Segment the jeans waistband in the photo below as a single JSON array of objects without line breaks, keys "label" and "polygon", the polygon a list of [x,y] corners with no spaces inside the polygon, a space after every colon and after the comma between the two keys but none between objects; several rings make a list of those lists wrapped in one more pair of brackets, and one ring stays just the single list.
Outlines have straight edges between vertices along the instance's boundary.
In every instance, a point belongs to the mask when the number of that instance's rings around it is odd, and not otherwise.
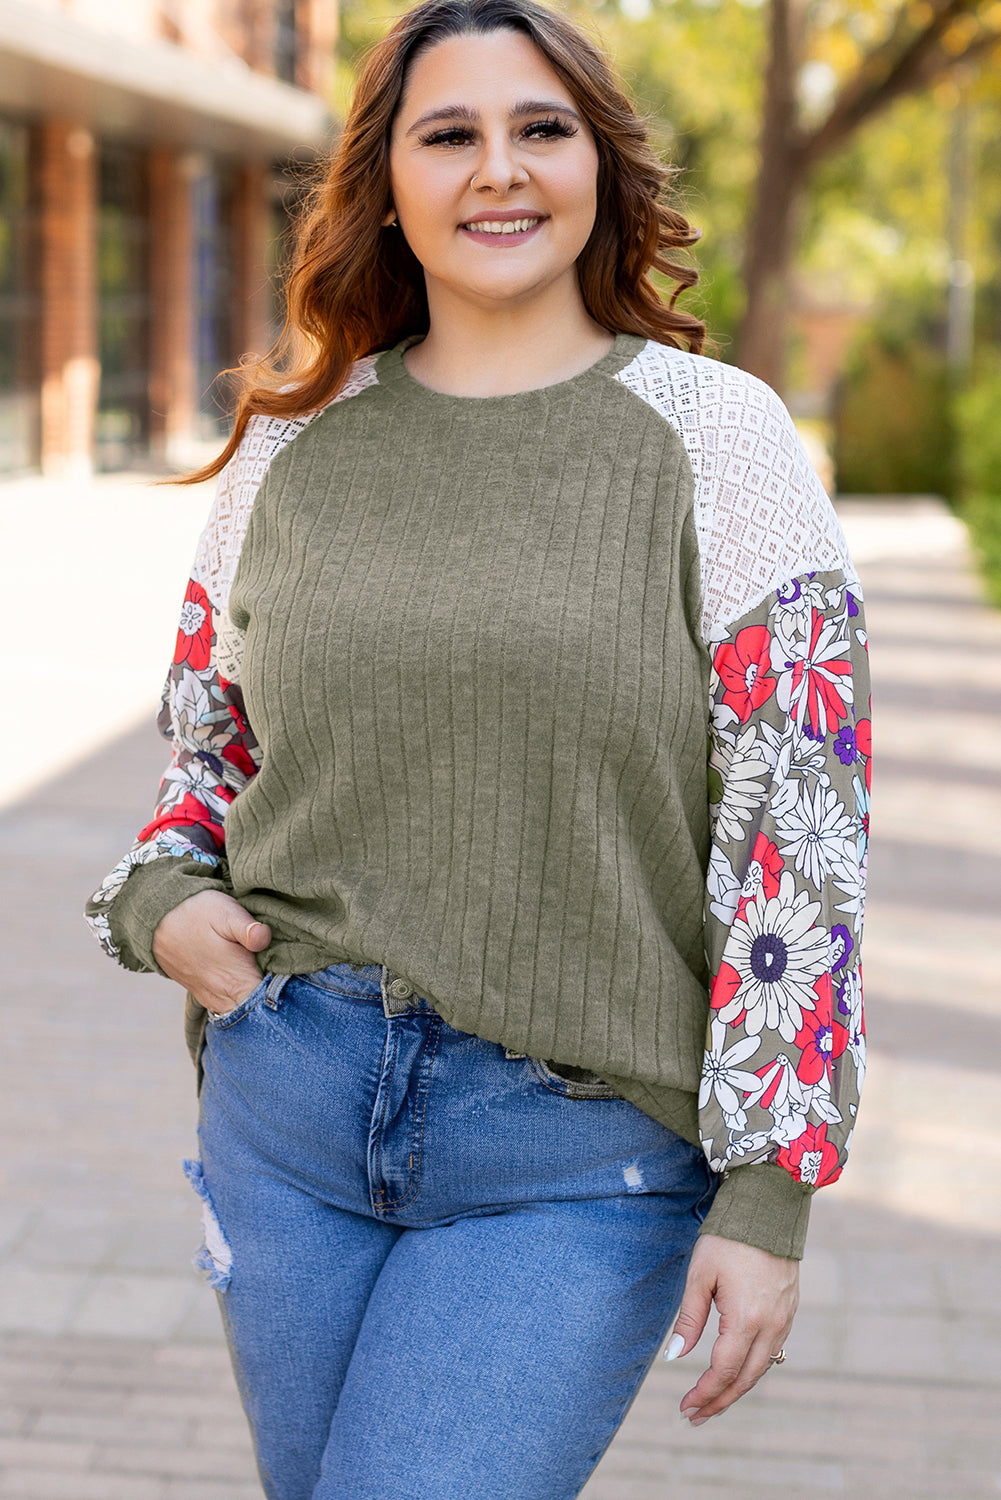
[{"label": "jeans waistband", "polygon": [[326,980],[331,989],[363,1001],[374,1001],[379,998],[387,1018],[422,1009],[433,1009],[425,999],[418,995],[410,982],[383,964],[364,964],[343,962],[330,965],[325,969],[304,977],[323,988]]}]

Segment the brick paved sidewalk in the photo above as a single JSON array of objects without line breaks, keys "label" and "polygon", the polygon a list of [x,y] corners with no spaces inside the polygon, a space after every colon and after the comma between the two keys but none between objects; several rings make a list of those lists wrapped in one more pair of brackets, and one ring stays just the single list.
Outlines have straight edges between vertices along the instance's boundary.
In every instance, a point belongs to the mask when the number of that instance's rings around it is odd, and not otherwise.
[{"label": "brick paved sidewalk", "polygon": [[[1001,619],[978,604],[956,527],[937,506],[874,507],[845,507],[867,594],[878,697],[872,898],[866,948],[872,1063],[851,1165],[842,1183],[818,1195],[804,1276],[804,1303],[788,1347],[789,1359],[728,1415],[692,1432],[676,1418],[679,1399],[702,1367],[707,1342],[679,1367],[657,1365],[586,1494],[586,1500],[761,1500],[830,1494],[885,1500],[972,1500],[1001,1494],[1001,1317],[995,1296],[1001,1270],[1001,1148],[991,1126],[1000,1109],[1001,997],[995,977],[1001,930]],[[216,1326],[213,1299],[187,1267],[199,1219],[177,1164],[193,1147],[194,1093],[171,986],[119,971],[98,953],[79,916],[83,894],[132,838],[163,766],[163,745],[146,725],[0,813],[2,905],[7,936],[0,1082],[0,1498],[10,1500],[259,1500],[247,1439]],[[60,693],[67,633],[115,636],[114,577],[96,557],[91,620],[49,621],[51,708],[22,727],[41,741],[76,732]],[[6,580],[8,603],[31,608],[27,578]],[[2,678],[0,692],[9,704],[17,683]]]}]

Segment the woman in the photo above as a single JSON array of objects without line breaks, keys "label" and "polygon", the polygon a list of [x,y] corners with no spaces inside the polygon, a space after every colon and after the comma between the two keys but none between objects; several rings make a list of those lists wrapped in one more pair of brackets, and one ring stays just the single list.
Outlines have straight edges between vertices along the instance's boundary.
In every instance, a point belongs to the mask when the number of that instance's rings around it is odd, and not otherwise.
[{"label": "woman", "polygon": [[291,334],[282,371],[250,380],[188,590],[160,724],[175,746],[156,815],[88,907],[99,937],[123,965],[163,973],[187,989],[189,1030],[203,1065],[199,1162],[187,1166],[206,1207],[202,1264],[216,1287],[267,1495],[285,1500],[560,1500],[580,1493],[675,1318],[668,1359],[693,1349],[715,1299],[722,1318],[710,1365],[681,1401],[695,1426],[727,1408],[783,1355],[811,1192],[841,1171],[864,1058],[858,956],[868,742],[866,659],[859,591],[838,524],[777,397],[748,375],[701,357],[702,324],[658,298],[647,272],[694,281],[670,256],[697,237],[659,198],[665,179],[637,118],[590,40],[532,0],[424,0],[372,52],[335,158],[298,242],[289,288]]}]

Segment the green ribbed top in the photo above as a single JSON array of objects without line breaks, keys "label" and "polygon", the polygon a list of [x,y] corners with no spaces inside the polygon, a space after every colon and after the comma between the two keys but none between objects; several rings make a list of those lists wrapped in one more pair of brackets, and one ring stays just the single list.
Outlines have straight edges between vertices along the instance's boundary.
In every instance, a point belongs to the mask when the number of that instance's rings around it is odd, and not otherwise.
[{"label": "green ribbed top", "polygon": [[[378,383],[328,408],[272,460],[256,498],[229,600],[232,622],[246,633],[241,684],[264,764],[225,816],[230,890],[275,936],[262,960],[272,972],[310,972],[339,960],[380,961],[408,979],[451,1025],[521,1052],[592,1070],[688,1140],[698,1142],[696,1101],[709,1011],[702,908],[710,840],[706,780],[709,657],[700,633],[700,575],[691,467],[679,434],[615,377],[646,341],[620,334],[608,354],[580,375],[547,388],[479,400],[432,393],[406,372],[403,344],[378,356]],[[798,1230],[757,1221],[804,1214],[804,1196],[777,1168],[735,1173],[746,1212],[721,1192],[713,1217],[732,1237],[781,1244]],[[182,898],[167,888],[208,872],[189,860],[168,859],[135,870],[111,917],[123,940]]]}]

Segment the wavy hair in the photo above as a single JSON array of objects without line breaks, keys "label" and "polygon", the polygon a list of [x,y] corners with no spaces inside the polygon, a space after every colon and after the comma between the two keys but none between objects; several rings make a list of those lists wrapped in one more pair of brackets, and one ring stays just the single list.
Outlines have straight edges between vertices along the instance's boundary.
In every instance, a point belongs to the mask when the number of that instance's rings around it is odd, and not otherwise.
[{"label": "wavy hair", "polygon": [[[612,333],[634,333],[698,353],[704,345],[705,323],[674,306],[680,293],[698,282],[698,271],[674,252],[689,250],[701,235],[664,196],[675,170],[664,165],[650,146],[646,125],[625,95],[600,48],[572,21],[534,0],[421,0],[369,51],[343,132],[297,220],[286,280],[286,318],[283,332],[270,354],[232,371],[242,382],[233,432],[221,455],[185,481],[194,482],[216,475],[235,452],[252,415],[289,418],[315,411],[331,400],[342,386],[353,361],[428,330],[429,314],[422,268],[400,232],[387,232],[380,221],[391,207],[389,149],[391,129],[415,58],[445,38],[509,28],[529,37],[565,85],[593,134],[598,154],[597,209],[593,230],[577,261],[579,285],[588,315]],[[676,284],[666,303],[649,276],[652,269]]]}]

